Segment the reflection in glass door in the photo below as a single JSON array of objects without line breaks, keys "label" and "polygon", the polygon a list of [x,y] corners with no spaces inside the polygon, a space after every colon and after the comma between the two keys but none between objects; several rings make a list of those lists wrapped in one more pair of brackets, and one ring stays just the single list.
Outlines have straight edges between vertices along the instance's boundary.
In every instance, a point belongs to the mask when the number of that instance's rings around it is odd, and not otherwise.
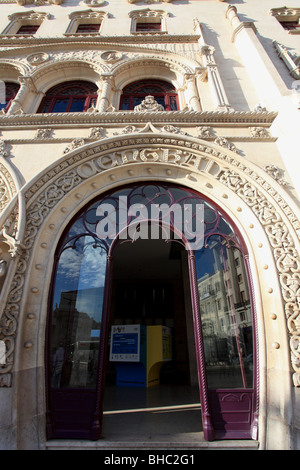
[{"label": "reflection in glass door", "polygon": [[[108,296],[111,291],[112,273],[112,248],[117,242],[121,229],[128,228],[128,238],[140,234],[130,207],[140,205],[145,209],[138,215],[145,214],[146,226],[151,220],[149,209],[153,206],[164,208],[155,219],[155,224],[165,228],[160,233],[166,233],[167,220],[171,229],[168,236],[175,233],[174,221],[166,208],[174,206],[184,211],[187,206],[194,217],[197,203],[203,206],[203,233],[191,251],[183,236],[178,240],[188,253],[195,342],[202,409],[203,431],[206,439],[221,438],[253,438],[257,403],[257,375],[255,371],[257,359],[254,354],[255,332],[247,252],[238,231],[218,207],[196,192],[173,185],[149,183],[119,188],[100,197],[88,205],[78,214],[67,228],[57,249],[49,302],[49,316],[47,328],[47,437],[82,438],[96,439],[100,437],[110,314]],[[110,238],[99,236],[97,229],[100,218],[98,208],[101,203],[108,204],[112,211],[110,216],[114,222],[114,235]],[[102,226],[110,225],[107,218]]]},{"label": "reflection in glass door", "polygon": [[253,381],[254,364],[253,349],[253,325],[249,287],[244,257],[240,247],[232,243],[233,232],[229,237],[216,235],[209,236],[204,247],[196,253],[196,263],[203,341],[204,345],[208,394],[210,400],[212,417],[216,436],[226,438],[251,438],[251,424],[254,404]]},{"label": "reflection in glass door", "polygon": [[[97,383],[98,362],[102,317],[106,262],[106,254],[102,247],[90,236],[75,234],[71,230],[67,235],[60,250],[56,274],[52,305],[50,341],[49,348],[49,395],[48,399],[52,409],[52,422],[48,424],[48,435],[52,436],[54,428],[56,437],[77,437],[79,429],[81,436],[89,437],[92,426],[91,420],[95,409],[95,394]],[[77,230],[80,224],[80,220],[77,224]]]}]

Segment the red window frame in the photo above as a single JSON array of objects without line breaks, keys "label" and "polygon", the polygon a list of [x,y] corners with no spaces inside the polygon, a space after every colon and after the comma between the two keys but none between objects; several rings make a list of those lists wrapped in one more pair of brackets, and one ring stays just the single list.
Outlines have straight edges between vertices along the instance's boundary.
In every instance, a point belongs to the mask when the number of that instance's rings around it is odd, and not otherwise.
[{"label": "red window frame", "polygon": [[[51,88],[43,99],[37,112],[40,113],[65,112],[72,112],[72,105],[75,100],[85,100],[83,110],[77,112],[85,112],[93,105],[95,105],[98,97],[97,92],[98,88],[94,83],[85,81],[72,81],[59,84]],[[65,109],[61,111],[54,111],[55,105],[59,103],[63,99],[66,103]]]},{"label": "red window frame", "polygon": [[76,33],[95,33],[99,32],[100,28],[100,23],[96,24],[84,23],[80,24],[79,24],[77,28]]},{"label": "red window frame", "polygon": [[156,101],[163,105],[166,111],[170,111],[179,110],[178,95],[173,85],[168,82],[161,80],[144,79],[127,85],[123,90],[120,101],[120,110],[133,110],[135,106],[141,102],[148,95],[152,95]]},{"label": "red window frame", "polygon": [[32,35],[36,33],[40,26],[41,25],[22,25],[19,29],[16,34],[19,35],[27,34],[31,34]]},{"label": "red window frame", "polygon": [[289,31],[292,30],[296,30],[300,29],[300,24],[298,20],[294,20],[296,21],[284,21],[280,22],[280,23],[284,29]]},{"label": "red window frame", "polygon": [[139,32],[150,31],[154,31],[161,30],[161,23],[147,23],[139,22],[141,23],[136,23],[136,31]]},{"label": "red window frame", "polygon": [[19,84],[12,82],[5,82],[6,102],[1,104],[0,105],[0,109],[4,109],[6,114],[10,107],[12,102],[16,96],[19,90],[20,86]]}]

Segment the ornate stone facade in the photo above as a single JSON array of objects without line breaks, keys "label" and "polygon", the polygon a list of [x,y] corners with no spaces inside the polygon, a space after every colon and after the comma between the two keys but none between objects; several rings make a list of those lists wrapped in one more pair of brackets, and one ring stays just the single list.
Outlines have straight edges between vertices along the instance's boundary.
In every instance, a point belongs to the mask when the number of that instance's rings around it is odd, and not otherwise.
[{"label": "ornate stone facade", "polygon": [[[299,196],[291,170],[291,163],[284,150],[288,131],[279,133],[288,112],[292,122],[298,111],[292,92],[287,104],[285,84],[277,78],[270,79],[268,73],[270,66],[276,73],[274,49],[263,50],[252,24],[240,21],[239,10],[251,17],[253,10],[247,10],[247,2],[237,9],[222,2],[209,2],[216,19],[193,1],[184,6],[175,0],[137,2],[133,0],[107,2],[85,1],[87,8],[64,1],[65,15],[57,2],[34,2],[32,11],[21,10],[28,2],[12,4],[2,18],[2,47],[0,51],[0,79],[21,85],[7,112],[0,115],[0,259],[0,287],[1,291],[0,330],[1,347],[5,346],[5,361],[0,360],[0,396],[5,394],[5,407],[14,407],[15,422],[5,423],[5,413],[0,404],[0,428],[10,436],[0,444],[4,448],[46,448],[43,426],[45,422],[44,340],[47,318],[47,301],[55,248],[66,225],[77,212],[96,196],[111,188],[138,181],[167,181],[194,189],[212,200],[226,211],[239,228],[248,247],[253,279],[254,310],[257,317],[259,370],[259,445],[263,448],[297,448],[297,400],[300,383],[300,307]],[[66,82],[74,79],[91,81],[98,86],[98,101],[85,113],[37,113],[39,105],[49,89],[61,81],[62,75]],[[179,107],[177,111],[167,111],[149,94],[131,112],[119,109],[122,89],[130,83],[149,77],[154,80],[164,79],[177,89]],[[220,21],[226,52],[235,61],[240,60],[241,90],[231,89],[232,69],[221,60],[218,43],[205,25],[208,21],[217,34]],[[16,21],[40,21],[40,36],[20,38],[13,29]],[[154,18],[162,21],[162,31],[138,35],[134,27],[141,18],[147,22]],[[101,34],[77,35],[74,29],[77,20],[101,23]],[[262,59],[257,71],[266,81],[259,86],[251,71],[250,55]],[[20,409],[17,398],[29,386],[34,389],[31,397],[26,398],[26,411]],[[270,22],[283,13],[279,8],[267,17]],[[37,420],[35,435],[29,433],[32,420]],[[47,28],[52,21],[57,35],[51,36]],[[245,43],[254,49],[247,57]],[[275,27],[273,41],[281,38]],[[23,435],[17,428],[18,421],[22,423]],[[278,428],[273,435],[272,426],[275,422]],[[277,417],[276,407],[281,411],[281,419]],[[182,11],[189,8],[188,16]]]}]

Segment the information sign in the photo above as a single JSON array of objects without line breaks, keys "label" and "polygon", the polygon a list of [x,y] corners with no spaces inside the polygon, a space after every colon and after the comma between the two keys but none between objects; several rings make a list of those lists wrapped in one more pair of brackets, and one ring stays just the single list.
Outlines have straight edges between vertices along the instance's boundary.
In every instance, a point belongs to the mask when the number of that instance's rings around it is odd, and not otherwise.
[{"label": "information sign", "polygon": [[114,325],[111,330],[112,336],[111,335],[110,356],[110,361],[125,362],[140,362],[140,325]]}]

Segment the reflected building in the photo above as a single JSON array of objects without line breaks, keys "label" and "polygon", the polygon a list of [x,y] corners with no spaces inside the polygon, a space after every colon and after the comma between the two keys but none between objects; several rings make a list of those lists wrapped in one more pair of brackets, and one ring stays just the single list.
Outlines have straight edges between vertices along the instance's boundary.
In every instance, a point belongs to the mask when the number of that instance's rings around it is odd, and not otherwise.
[{"label": "reflected building", "polygon": [[252,317],[248,282],[242,253],[237,249],[225,247],[224,242],[219,244],[213,242],[210,247],[214,261],[210,266],[212,269],[210,273],[204,273],[198,280],[198,287],[204,347],[207,367],[230,366],[235,367],[238,363],[242,369],[246,366],[253,370],[252,329]]},{"label": "reflected building", "polygon": [[51,330],[51,353],[50,360],[53,365],[53,369],[52,374],[55,375],[56,357],[56,352],[62,347],[64,351],[62,368],[59,381],[52,381],[52,385],[59,387],[79,387],[91,385],[96,381],[98,357],[99,342],[101,327],[101,321],[97,321],[91,314],[79,311],[76,306],[80,306],[80,298],[90,299],[90,304],[99,305],[103,296],[103,288],[86,289],[63,292],[62,291],[59,304],[53,311]]}]

